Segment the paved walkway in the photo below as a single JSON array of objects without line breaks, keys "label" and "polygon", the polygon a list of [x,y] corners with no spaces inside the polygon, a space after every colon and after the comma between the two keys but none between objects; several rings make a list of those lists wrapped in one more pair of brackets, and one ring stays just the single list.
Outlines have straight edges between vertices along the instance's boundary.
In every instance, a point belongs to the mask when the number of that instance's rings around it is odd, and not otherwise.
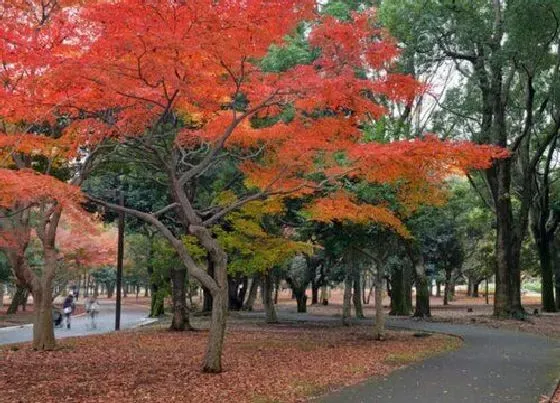
[{"label": "paved walkway", "polygon": [[[409,319],[388,318],[387,325],[393,327],[447,333],[461,336],[464,340],[464,346],[456,351],[439,355],[395,372],[384,378],[375,378],[358,385],[346,388],[318,400],[324,403],[347,403],[370,402],[383,403],[387,402],[400,403],[490,403],[507,402],[530,403],[538,402],[540,395],[549,395],[560,377],[560,341],[525,333],[490,328],[481,326],[426,322]],[[280,312],[279,316],[280,320],[299,321],[337,321],[341,319],[321,316]],[[360,321],[373,325],[373,321]]]},{"label": "paved walkway", "polygon": [[[115,308],[114,303],[102,303],[101,306],[96,328],[92,328],[90,324],[90,318],[86,315],[82,315],[71,318],[71,329],[64,328],[55,328],[55,336],[57,339],[61,338],[106,333],[114,331],[115,321]],[[32,341],[32,325],[25,325],[6,328],[0,328],[0,344],[6,344],[28,342]],[[155,320],[146,318],[147,313],[138,307],[134,306],[123,305],[121,312],[121,329],[131,328],[154,321]]]}]

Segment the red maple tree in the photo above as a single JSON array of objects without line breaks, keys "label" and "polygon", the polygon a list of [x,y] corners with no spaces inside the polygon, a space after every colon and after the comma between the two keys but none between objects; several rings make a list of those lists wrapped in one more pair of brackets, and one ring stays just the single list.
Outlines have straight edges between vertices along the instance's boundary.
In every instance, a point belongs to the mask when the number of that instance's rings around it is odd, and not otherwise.
[{"label": "red maple tree", "polygon": [[[16,148],[38,144],[42,154],[53,148],[48,141],[55,141],[58,149],[73,153],[80,147],[91,148],[112,138],[144,151],[153,165],[167,174],[172,202],[159,212],[146,212],[97,201],[108,207],[126,212],[155,226],[173,246],[191,275],[212,293],[213,303],[208,347],[203,364],[204,371],[219,372],[227,312],[227,254],[212,235],[212,225],[246,202],[267,197],[311,193],[344,175],[356,175],[374,182],[401,182],[409,185],[402,187],[401,198],[413,204],[424,200],[419,195],[451,171],[489,166],[492,159],[504,156],[500,150],[429,139],[380,145],[363,143],[359,124],[365,119],[374,120],[387,113],[379,99],[408,102],[424,88],[410,76],[390,73],[399,49],[386,32],[375,25],[373,10],[357,14],[348,22],[318,15],[313,0],[200,0],[194,3],[177,0],[121,0],[106,2],[57,3],[48,9],[46,19],[33,17],[37,12],[18,0],[11,0],[2,6],[5,15],[20,15],[14,20],[16,35],[1,30],[2,50],[15,60],[4,64],[2,75],[7,77],[0,113],[8,122],[36,122],[37,116],[53,125],[62,118],[66,122],[60,133],[48,139],[28,135],[29,129],[4,141]],[[227,150],[245,150],[240,164],[249,192],[228,204],[197,206],[194,182],[212,168],[216,168]],[[299,65],[279,74],[262,70],[260,62],[272,44],[282,45],[283,37],[307,20],[310,45],[321,49],[320,56],[310,65]],[[406,235],[398,219],[382,206],[359,206],[342,193],[317,202],[315,209],[322,218],[352,216],[379,221]],[[159,217],[173,210],[186,232],[195,236],[215,269],[213,277],[197,264],[177,235]],[[296,110],[292,122],[256,128],[253,119],[277,117],[286,107]],[[38,45],[46,41],[52,49],[48,56]],[[341,165],[335,154],[345,153],[347,162]],[[157,142],[167,135],[173,137],[172,143]],[[13,48],[25,49],[21,55],[13,55]],[[33,38],[31,46],[17,37]],[[366,71],[366,78],[358,76],[355,70]]]}]

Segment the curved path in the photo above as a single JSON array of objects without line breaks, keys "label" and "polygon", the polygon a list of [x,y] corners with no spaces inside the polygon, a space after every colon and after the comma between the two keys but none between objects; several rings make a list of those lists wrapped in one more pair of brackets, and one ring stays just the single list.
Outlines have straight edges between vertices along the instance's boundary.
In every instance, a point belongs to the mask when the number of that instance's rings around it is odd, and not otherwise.
[{"label": "curved path", "polygon": [[390,320],[389,325],[454,334],[464,338],[464,346],[456,351],[431,358],[396,372],[381,380],[371,380],[354,387],[347,388],[323,398],[321,402],[389,402],[404,403],[408,402],[431,403],[458,402],[481,403],[512,402],[527,403],[538,402],[541,395],[550,394],[560,374],[560,342],[543,337],[525,333],[494,329],[479,326],[457,325],[440,323],[416,322],[409,320]]},{"label": "curved path", "polygon": [[[325,403],[391,402],[398,403],[494,403],[503,402],[536,403],[541,395],[550,395],[560,376],[560,341],[536,335],[475,325],[463,325],[427,322],[404,318],[388,318],[387,325],[393,327],[452,334],[462,337],[465,343],[459,350],[436,356],[394,372],[385,378],[374,378],[358,385],[349,387],[320,398],[319,401]],[[282,312],[278,314],[281,320],[312,322],[340,320],[339,318]],[[358,323],[374,324],[371,320]]]},{"label": "curved path", "polygon": [[[90,326],[90,318],[86,315],[79,315],[71,318],[71,329],[64,328],[55,328],[55,336],[57,339],[61,338],[106,333],[114,331],[115,321],[115,307],[114,303],[108,303],[101,303],[100,313],[97,319],[97,325],[95,329]],[[132,328],[137,326],[155,321],[155,319],[146,318],[146,308],[136,306],[122,305],[121,316],[121,329]],[[5,344],[28,342],[32,340],[32,325],[23,325],[4,328],[0,328],[0,345]]]}]

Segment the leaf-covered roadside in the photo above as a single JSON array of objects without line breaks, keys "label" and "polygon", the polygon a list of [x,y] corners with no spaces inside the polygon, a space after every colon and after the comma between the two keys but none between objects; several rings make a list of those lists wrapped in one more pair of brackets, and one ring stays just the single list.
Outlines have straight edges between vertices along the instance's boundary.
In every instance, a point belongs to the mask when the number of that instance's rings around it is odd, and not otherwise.
[{"label": "leaf-covered roadside", "polygon": [[64,340],[59,351],[37,353],[24,346],[18,350],[8,346],[0,350],[0,362],[3,370],[0,374],[0,402],[115,402],[214,402],[221,401],[254,402],[272,401],[295,402],[340,386],[354,384],[367,377],[386,374],[408,362],[460,345],[458,339],[440,335],[420,339],[406,332],[390,333],[387,342],[368,341],[366,328],[288,328],[263,328],[228,332],[224,358],[224,373],[215,375],[201,373],[199,367],[207,338],[206,331],[179,334],[162,331],[129,332]]}]

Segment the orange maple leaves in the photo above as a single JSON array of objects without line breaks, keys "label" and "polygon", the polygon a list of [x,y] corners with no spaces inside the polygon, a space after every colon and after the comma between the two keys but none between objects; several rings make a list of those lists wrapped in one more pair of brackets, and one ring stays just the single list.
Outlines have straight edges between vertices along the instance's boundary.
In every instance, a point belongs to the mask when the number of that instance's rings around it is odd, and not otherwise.
[{"label": "orange maple leaves", "polygon": [[[8,0],[0,6],[2,18],[10,18],[9,24],[0,30],[0,77],[8,84],[1,89],[0,115],[13,122],[43,119],[53,122],[63,116],[68,122],[59,138],[49,140],[31,136],[23,140],[16,136],[0,138],[4,150],[28,153],[76,152],[79,146],[90,146],[109,137],[125,138],[144,135],[154,126],[177,117],[196,118],[197,124],[179,132],[175,140],[175,147],[193,148],[202,143],[251,151],[262,149],[256,158],[241,165],[249,184],[273,193],[292,192],[309,193],[316,183],[311,177],[323,176],[334,181],[345,174],[380,183],[399,183],[401,200],[411,209],[416,205],[430,200],[426,195],[449,173],[488,166],[492,159],[505,156],[498,149],[442,142],[433,138],[417,141],[386,144],[361,144],[360,124],[384,116],[386,102],[411,102],[425,87],[410,76],[392,73],[391,69],[399,53],[395,41],[375,23],[373,10],[354,14],[350,22],[317,15],[313,0],[200,0],[195,2],[159,0],[126,0],[91,2],[54,1],[49,4]],[[259,62],[272,44],[278,44],[303,20],[308,20],[310,45],[321,50],[319,56],[311,65],[301,65],[280,73],[262,72]],[[405,235],[397,219],[386,208],[361,205],[338,194],[329,199],[320,200],[313,210],[319,219],[335,219],[335,211],[351,219],[381,221]],[[252,127],[251,118],[277,114],[287,106],[295,110],[294,120],[262,128]],[[243,107],[232,106],[232,101],[241,98],[247,104]],[[345,205],[345,209],[333,209],[332,200]],[[340,164],[339,154],[344,154],[346,163]]]}]

